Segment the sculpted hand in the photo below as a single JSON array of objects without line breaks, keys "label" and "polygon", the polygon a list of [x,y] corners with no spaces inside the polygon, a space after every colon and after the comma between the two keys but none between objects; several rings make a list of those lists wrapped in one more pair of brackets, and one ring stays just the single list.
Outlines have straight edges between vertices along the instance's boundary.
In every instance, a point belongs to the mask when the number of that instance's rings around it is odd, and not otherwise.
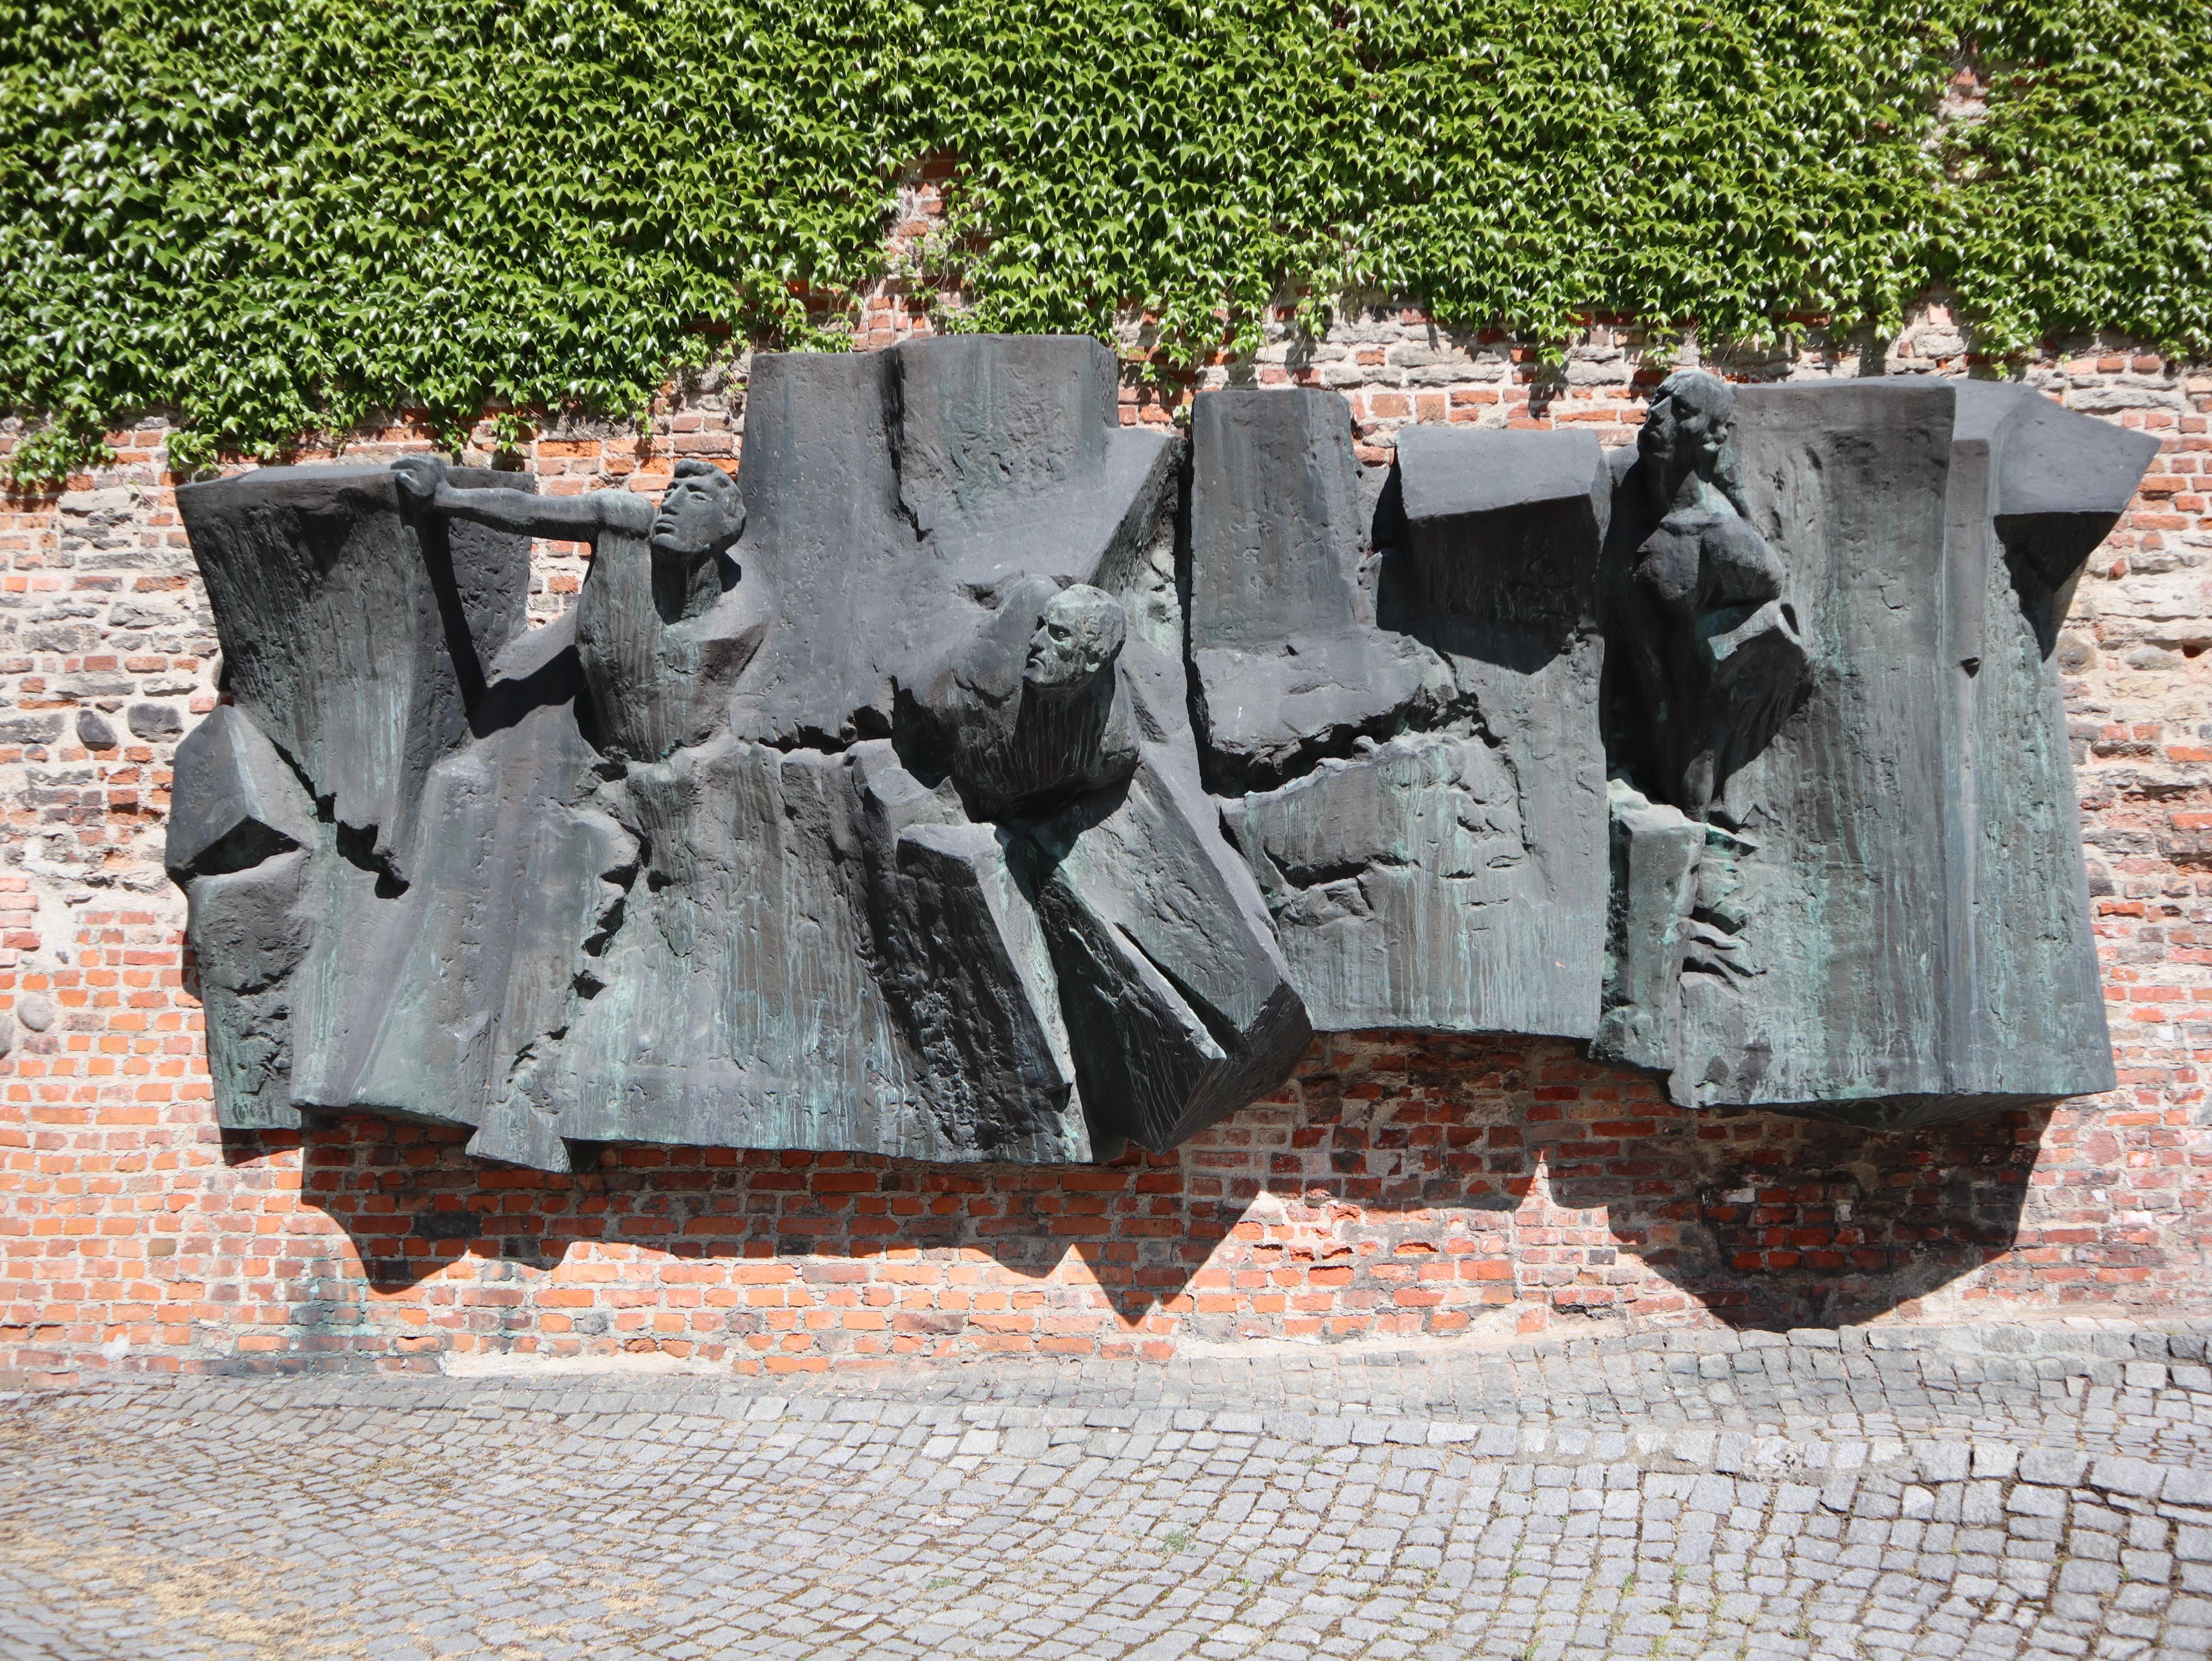
[{"label": "sculpted hand", "polygon": [[403,508],[419,511],[428,508],[434,500],[438,490],[444,481],[447,467],[442,458],[428,454],[401,457],[391,464]]}]

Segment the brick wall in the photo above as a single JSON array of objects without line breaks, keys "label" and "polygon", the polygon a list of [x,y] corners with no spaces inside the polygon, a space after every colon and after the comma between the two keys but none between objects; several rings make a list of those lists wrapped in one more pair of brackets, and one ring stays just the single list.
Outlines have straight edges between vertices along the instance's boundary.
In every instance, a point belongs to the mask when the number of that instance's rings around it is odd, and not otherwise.
[{"label": "brick wall", "polygon": [[[623,1147],[572,1177],[483,1166],[461,1155],[461,1135],[360,1116],[292,1135],[223,1136],[212,1123],[200,1021],[181,945],[182,904],[159,866],[173,740],[212,704],[212,624],[174,514],[159,421],[114,435],[116,465],[58,496],[0,502],[0,1371],[50,1379],[94,1369],[435,1364],[440,1353],[647,1351],[745,1369],[809,1367],[892,1354],[967,1357],[1004,1348],[1161,1356],[1177,1344],[1510,1335],[1610,1323],[1780,1324],[1936,1317],[2206,1311],[2212,1159],[2197,1063],[2211,1041],[2212,714],[2206,710],[2212,374],[2114,347],[2033,363],[2030,378],[2075,407],[2158,434],[2166,449],[2127,521],[2094,560],[2061,644],[2122,1087],[2106,1098],[1945,1130],[1871,1135],[1748,1113],[1684,1115],[1637,1077],[1589,1066],[1563,1044],[1365,1035],[1322,1041],[1286,1088],[1169,1155],[1082,1170],[937,1167],[872,1157]],[[1658,374],[1634,332],[1598,328],[1553,371],[1505,341],[1444,335],[1410,312],[1381,312],[1193,378],[1332,386],[1350,397],[1370,461],[1407,419],[1589,424],[1607,443],[1628,441]],[[672,393],[648,446],[609,429],[549,429],[515,457],[550,491],[654,487],[675,456],[738,453],[745,363],[739,357]],[[1822,345],[1716,366],[1743,377],[1970,371],[1964,339],[1931,308],[1873,365]],[[929,309],[891,284],[863,311],[860,344],[929,328]],[[581,582],[580,550],[542,545],[532,611],[557,613]],[[374,459],[425,444],[406,423],[353,435],[349,458]],[[1187,389],[1125,396],[1127,421],[1171,420]]]}]

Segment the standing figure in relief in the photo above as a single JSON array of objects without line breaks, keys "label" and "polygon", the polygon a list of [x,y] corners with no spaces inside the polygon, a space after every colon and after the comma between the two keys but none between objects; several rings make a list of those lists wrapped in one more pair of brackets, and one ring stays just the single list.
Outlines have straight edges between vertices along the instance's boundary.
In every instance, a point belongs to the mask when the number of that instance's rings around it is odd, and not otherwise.
[{"label": "standing figure in relief", "polygon": [[546,496],[501,489],[458,490],[445,482],[443,460],[423,455],[394,462],[404,499],[420,511],[471,519],[514,533],[588,544],[594,550],[591,569],[572,616],[577,651],[592,699],[601,749],[633,763],[650,763],[709,735],[720,724],[731,684],[757,649],[766,629],[737,587],[738,572],[726,554],[744,532],[746,514],[737,482],[720,467],[695,459],[680,461],[659,502],[626,490],[602,490],[574,496]]},{"label": "standing figure in relief", "polygon": [[1680,370],[1664,380],[1650,404],[1622,505],[1632,510],[1614,526],[1617,548],[1625,532],[1636,539],[1613,569],[1612,602],[1620,611],[1634,708],[1627,713],[1644,733],[1643,788],[1696,818],[1741,824],[1743,811],[1727,799],[1730,776],[1766,743],[1803,686],[1808,660],[1794,610],[1783,598],[1784,573],[1773,551],[1742,515],[1722,484],[1737,401],[1735,390],[1709,372]]}]

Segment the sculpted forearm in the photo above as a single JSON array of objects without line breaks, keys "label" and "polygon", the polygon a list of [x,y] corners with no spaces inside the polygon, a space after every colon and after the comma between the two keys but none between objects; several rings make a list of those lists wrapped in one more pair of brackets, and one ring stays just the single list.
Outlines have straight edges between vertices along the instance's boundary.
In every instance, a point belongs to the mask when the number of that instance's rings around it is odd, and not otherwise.
[{"label": "sculpted forearm", "polygon": [[609,529],[641,530],[651,515],[650,503],[622,491],[600,491],[575,496],[550,496],[501,488],[460,489],[448,480],[444,462],[434,457],[405,457],[392,465],[403,501],[421,512],[473,520],[513,534],[596,544]]},{"label": "sculpted forearm", "polygon": [[593,495],[550,498],[503,488],[461,490],[448,484],[441,484],[431,503],[432,510],[441,514],[465,519],[514,533],[568,541],[594,542],[606,525],[607,516]]}]

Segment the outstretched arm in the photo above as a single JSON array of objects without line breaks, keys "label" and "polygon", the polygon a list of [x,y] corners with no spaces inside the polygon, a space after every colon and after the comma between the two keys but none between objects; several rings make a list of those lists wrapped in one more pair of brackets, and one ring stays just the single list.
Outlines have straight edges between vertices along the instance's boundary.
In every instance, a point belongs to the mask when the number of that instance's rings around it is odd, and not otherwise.
[{"label": "outstretched arm", "polygon": [[515,534],[568,541],[594,542],[610,521],[604,492],[567,496],[543,496],[513,490],[493,488],[461,490],[447,482],[445,463],[434,456],[410,456],[393,462],[392,468],[403,502],[421,510],[471,520]]}]

